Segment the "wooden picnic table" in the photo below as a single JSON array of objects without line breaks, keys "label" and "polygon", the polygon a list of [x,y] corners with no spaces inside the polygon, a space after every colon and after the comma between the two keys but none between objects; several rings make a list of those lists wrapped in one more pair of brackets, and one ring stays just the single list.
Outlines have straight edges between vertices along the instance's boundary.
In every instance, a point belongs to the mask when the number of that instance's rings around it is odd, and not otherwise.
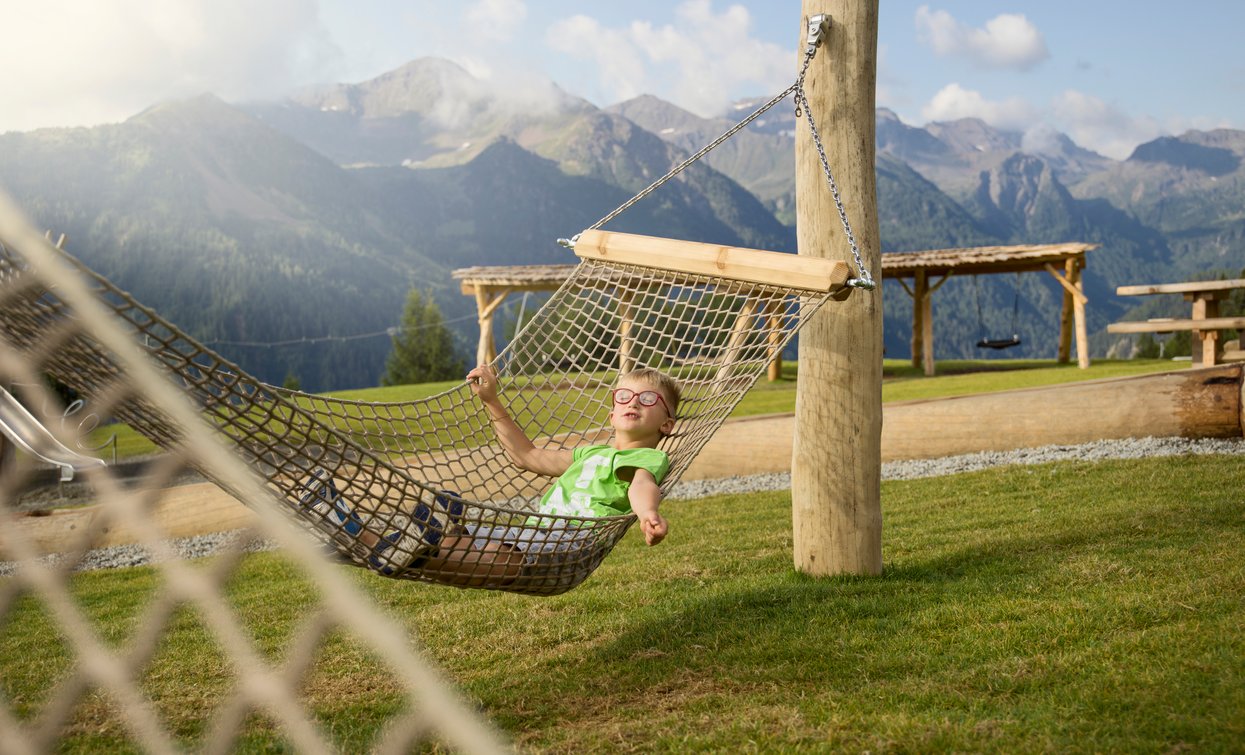
[{"label": "wooden picnic table", "polygon": [[1245,361],[1245,353],[1241,350],[1239,341],[1235,342],[1225,351],[1221,336],[1223,330],[1245,330],[1245,317],[1219,317],[1219,302],[1234,290],[1245,289],[1245,279],[1198,281],[1180,283],[1121,286],[1116,289],[1117,295],[1126,296],[1164,294],[1180,294],[1191,303],[1191,317],[1186,319],[1161,318],[1144,321],[1111,323],[1108,327],[1109,333],[1161,333],[1191,330],[1194,344],[1192,357],[1194,364],[1210,366],[1226,361]]}]

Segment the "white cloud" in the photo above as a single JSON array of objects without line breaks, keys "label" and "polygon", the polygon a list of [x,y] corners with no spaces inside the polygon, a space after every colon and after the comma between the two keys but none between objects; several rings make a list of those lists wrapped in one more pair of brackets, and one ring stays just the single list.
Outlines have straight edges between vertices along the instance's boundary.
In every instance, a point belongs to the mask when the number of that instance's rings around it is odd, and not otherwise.
[{"label": "white cloud", "polygon": [[1050,57],[1043,35],[1025,16],[1016,14],[1002,14],[988,21],[983,28],[974,28],[957,21],[948,11],[932,10],[923,4],[916,10],[915,23],[919,36],[937,55],[963,57],[981,68],[1028,70]]},{"label": "white cloud", "polygon": [[0,19],[7,36],[0,48],[0,102],[0,130],[26,130],[45,125],[83,125],[119,121],[158,101],[211,91],[227,100],[271,96],[319,79],[337,62],[339,53],[320,24],[315,0],[182,0],[174,4],[163,0],[113,0],[103,3],[68,0],[42,0],[36,3],[4,3]]},{"label": "white cloud", "polygon": [[527,14],[527,7],[523,0],[478,0],[466,10],[465,17],[472,39],[485,42],[509,41],[517,34]]},{"label": "white cloud", "polygon": [[1137,145],[1171,131],[1153,118],[1132,116],[1096,97],[1073,90],[1067,90],[1056,97],[1051,108],[1051,116],[1055,126],[1066,133],[1079,145],[1116,159],[1126,159]]},{"label": "white cloud", "polygon": [[1059,131],[1052,125],[1046,122],[1041,122],[1026,129],[1022,137],[1021,149],[1026,153],[1039,155],[1058,151],[1059,146]]},{"label": "white cloud", "polygon": [[1078,145],[1115,159],[1126,159],[1137,145],[1165,134],[1180,133],[1190,128],[1210,128],[1224,124],[1196,122],[1179,119],[1162,123],[1148,116],[1134,116],[1097,97],[1073,90],[1064,91],[1045,106],[1034,105],[1020,98],[992,101],[977,92],[953,83],[940,90],[920,111],[925,121],[948,121],[964,118],[978,118],[997,128],[1022,132],[1024,151],[1039,154],[1054,147],[1056,132],[1064,133]]},{"label": "white cloud", "polygon": [[[598,68],[598,77],[603,88],[618,100],[624,100],[646,92],[649,86],[647,70],[641,51],[630,39],[627,31],[607,29],[594,19],[582,14],[557,21],[548,31],[546,39],[552,49],[582,58],[590,58]],[[582,40],[590,40],[590,44],[584,44]]]},{"label": "white cloud", "polygon": [[922,117],[928,121],[949,121],[964,118],[978,118],[995,127],[1009,130],[1024,131],[1040,118],[1040,110],[1021,98],[1011,98],[1001,101],[989,101],[979,92],[963,88],[957,83],[952,83],[940,90],[922,109]]},{"label": "white cloud", "polygon": [[718,12],[711,0],[686,0],[677,7],[673,23],[657,26],[640,20],[620,28],[607,28],[589,16],[579,15],[557,21],[545,36],[550,48],[591,62],[596,66],[598,85],[607,104],[649,92],[703,116],[720,115],[732,100],[746,94],[776,92],[795,78],[796,54],[793,49],[762,41],[752,36],[752,19],[746,7],[733,4]]}]

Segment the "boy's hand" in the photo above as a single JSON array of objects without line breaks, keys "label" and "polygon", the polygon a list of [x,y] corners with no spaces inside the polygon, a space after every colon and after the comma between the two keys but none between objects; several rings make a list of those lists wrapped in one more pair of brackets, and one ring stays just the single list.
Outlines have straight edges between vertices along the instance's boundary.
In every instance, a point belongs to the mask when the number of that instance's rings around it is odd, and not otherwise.
[{"label": "boy's hand", "polygon": [[668,521],[658,513],[655,512],[650,515],[640,518],[641,528],[644,535],[647,545],[652,546],[658,544],[664,539],[668,532]]},{"label": "boy's hand", "polygon": [[467,374],[466,379],[474,394],[487,403],[496,402],[498,381],[491,368],[486,365],[480,365],[473,369]]}]

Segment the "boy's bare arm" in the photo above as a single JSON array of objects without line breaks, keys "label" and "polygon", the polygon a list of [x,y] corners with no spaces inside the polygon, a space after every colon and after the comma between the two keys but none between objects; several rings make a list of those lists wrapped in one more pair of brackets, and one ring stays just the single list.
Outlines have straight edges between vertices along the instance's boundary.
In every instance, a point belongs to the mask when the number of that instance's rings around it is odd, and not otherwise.
[{"label": "boy's bare arm", "polygon": [[658,511],[661,498],[661,491],[652,473],[644,469],[636,468],[628,492],[629,502],[640,523],[647,544],[651,546],[660,543],[668,533],[668,522]]},{"label": "boy's bare arm", "polygon": [[508,457],[520,468],[543,475],[558,476],[568,469],[573,460],[573,452],[565,449],[547,449],[537,448],[510,416],[497,395],[497,378],[488,367],[480,366],[468,373],[467,377],[473,391],[482,401],[493,423],[496,434]]}]

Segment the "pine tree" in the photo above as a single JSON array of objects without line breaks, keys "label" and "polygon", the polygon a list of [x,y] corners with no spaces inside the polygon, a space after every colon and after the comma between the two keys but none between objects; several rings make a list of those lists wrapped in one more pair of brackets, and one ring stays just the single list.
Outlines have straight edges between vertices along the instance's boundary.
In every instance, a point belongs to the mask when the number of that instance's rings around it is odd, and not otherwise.
[{"label": "pine tree", "polygon": [[406,299],[400,330],[392,339],[392,349],[387,360],[382,385],[388,386],[430,382],[461,377],[465,368],[454,347],[452,334],[445,324],[441,311],[431,296],[412,288]]}]

